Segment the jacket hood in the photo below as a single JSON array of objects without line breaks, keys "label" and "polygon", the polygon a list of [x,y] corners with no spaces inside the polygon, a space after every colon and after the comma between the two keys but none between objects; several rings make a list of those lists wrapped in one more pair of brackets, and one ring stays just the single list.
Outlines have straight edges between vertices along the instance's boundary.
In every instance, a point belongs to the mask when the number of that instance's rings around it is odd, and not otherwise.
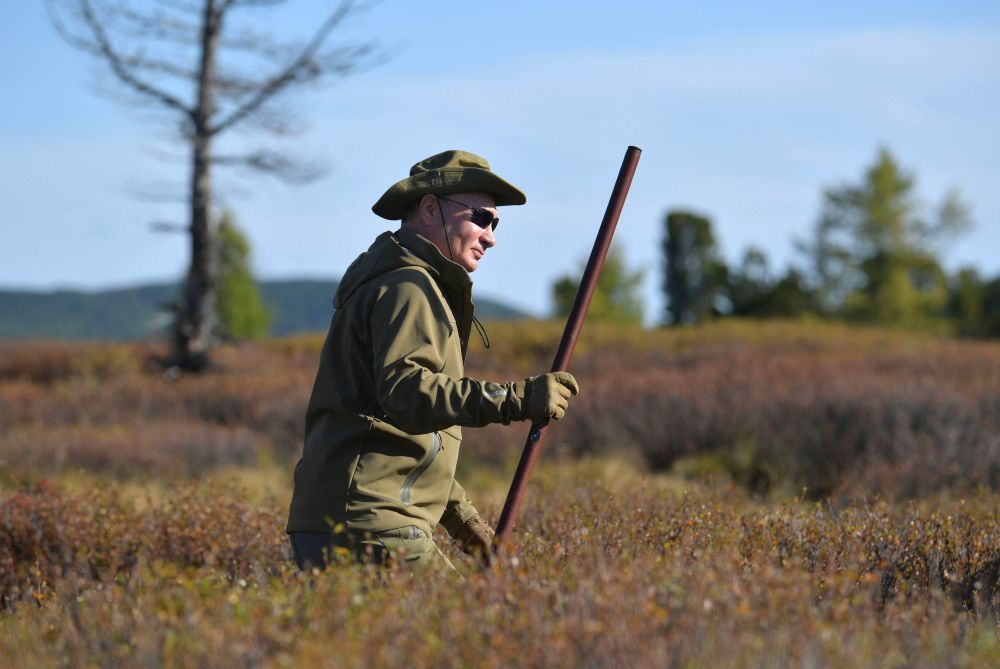
[{"label": "jacket hood", "polygon": [[438,283],[447,287],[458,288],[471,287],[471,278],[463,267],[445,258],[434,244],[418,233],[408,228],[403,227],[394,232],[386,232],[378,236],[368,250],[360,255],[348,268],[342,278],[333,302],[334,308],[340,308],[365,283],[385,273],[408,266],[424,268]]}]

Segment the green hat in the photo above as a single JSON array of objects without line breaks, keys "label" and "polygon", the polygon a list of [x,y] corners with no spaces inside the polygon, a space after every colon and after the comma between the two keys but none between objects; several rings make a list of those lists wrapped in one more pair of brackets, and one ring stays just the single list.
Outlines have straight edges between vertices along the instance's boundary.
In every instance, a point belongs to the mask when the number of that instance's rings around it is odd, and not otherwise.
[{"label": "green hat", "polygon": [[443,194],[478,191],[490,193],[494,198],[497,206],[526,204],[526,197],[523,192],[491,171],[487,160],[474,154],[458,150],[450,150],[435,155],[417,163],[411,168],[409,177],[398,182],[387,190],[371,209],[379,216],[391,220],[402,220],[407,204],[427,194]]}]

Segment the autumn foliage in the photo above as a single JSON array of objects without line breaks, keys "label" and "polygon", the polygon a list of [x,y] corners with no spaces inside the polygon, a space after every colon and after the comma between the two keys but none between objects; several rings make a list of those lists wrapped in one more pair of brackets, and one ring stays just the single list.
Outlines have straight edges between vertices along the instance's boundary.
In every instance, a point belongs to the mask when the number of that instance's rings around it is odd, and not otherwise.
[{"label": "autumn foliage", "polygon": [[[9,344],[0,351],[0,655],[25,666],[647,667],[982,667],[1000,662],[1000,525],[996,489],[1000,468],[1000,347],[873,330],[851,330],[822,324],[726,324],[664,333],[588,326],[572,367],[583,389],[564,421],[553,425],[510,548],[494,569],[481,570],[439,533],[439,545],[465,574],[465,580],[394,568],[339,565],[319,575],[295,571],[282,529],[320,337],[286,339],[222,349],[219,369],[197,378],[168,379],[145,362],[154,351],[144,346]],[[461,480],[489,521],[496,521],[524,434],[523,425],[466,431]],[[497,380],[535,374],[549,366],[558,325],[490,326],[493,348],[472,352],[469,372]]]}]

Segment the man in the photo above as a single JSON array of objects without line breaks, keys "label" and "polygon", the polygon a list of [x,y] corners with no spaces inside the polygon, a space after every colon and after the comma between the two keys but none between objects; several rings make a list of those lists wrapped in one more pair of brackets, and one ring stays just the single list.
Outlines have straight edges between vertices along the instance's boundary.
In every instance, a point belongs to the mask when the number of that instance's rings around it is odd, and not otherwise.
[{"label": "man", "polygon": [[524,193],[492,172],[486,159],[464,151],[445,151],[413,165],[409,177],[391,186],[371,209],[382,218],[402,221],[398,231],[383,233],[345,272],[334,300],[335,311],[322,353],[307,413],[304,452],[295,469],[294,490],[287,527],[297,565],[323,567],[331,554],[340,553],[381,564],[393,555],[412,563],[452,567],[431,538],[434,527],[441,523],[466,552],[488,561],[494,532],[479,514],[454,476],[462,435],[461,428],[523,420],[561,419],[578,386],[569,373],[551,373],[516,382],[496,383],[464,377],[464,359],[474,318],[470,276],[496,241],[497,206],[525,204]]}]

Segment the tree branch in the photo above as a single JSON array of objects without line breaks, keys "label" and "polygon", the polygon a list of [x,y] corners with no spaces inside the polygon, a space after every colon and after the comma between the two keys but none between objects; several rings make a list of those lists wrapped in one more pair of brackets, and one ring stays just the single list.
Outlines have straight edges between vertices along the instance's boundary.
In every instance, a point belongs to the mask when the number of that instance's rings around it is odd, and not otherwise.
[{"label": "tree branch", "polygon": [[254,171],[268,174],[288,183],[303,184],[314,180],[325,174],[325,169],[317,163],[294,159],[280,153],[266,150],[262,150],[242,155],[217,155],[212,158],[212,164],[241,167]]},{"label": "tree branch", "polygon": [[[217,134],[234,125],[242,120],[287,86],[297,81],[304,82],[314,79],[322,73],[314,57],[328,36],[353,10],[354,0],[343,0],[320,27],[295,60],[283,71],[261,85],[259,91],[243,104],[238,107],[226,117],[209,129],[210,134]],[[243,4],[230,0],[226,5]]]},{"label": "tree branch", "polygon": [[262,7],[273,6],[283,4],[287,0],[227,0],[226,5],[233,7],[237,6],[242,7]]},{"label": "tree branch", "polygon": [[193,119],[193,111],[179,99],[167,92],[143,80],[132,71],[133,66],[112,46],[101,22],[94,12],[90,0],[80,0],[79,4],[82,18],[91,31],[94,41],[87,50],[98,53],[107,62],[118,79],[138,93],[185,114]]},{"label": "tree branch", "polygon": [[153,0],[162,6],[195,16],[200,16],[201,10],[200,6],[190,3],[177,0]]},{"label": "tree branch", "polygon": [[106,28],[114,28],[116,23],[120,24],[120,30],[128,36],[142,38],[150,38],[190,45],[196,43],[190,36],[198,34],[198,24],[179,19],[162,10],[156,10],[154,14],[144,14],[134,11],[126,4],[117,4],[108,10],[112,15],[106,19]]},{"label": "tree branch", "polygon": [[275,136],[292,136],[300,132],[303,122],[293,111],[281,108],[276,108],[276,101],[272,101],[256,109],[243,119],[241,124],[258,129]]},{"label": "tree branch", "polygon": [[229,50],[240,51],[263,56],[272,59],[287,58],[292,51],[288,45],[278,43],[268,34],[243,27],[238,34],[231,37],[220,37],[220,46]]},{"label": "tree branch", "polygon": [[193,81],[197,80],[198,73],[194,69],[182,67],[170,61],[159,59],[136,57],[123,57],[122,61],[125,66],[133,69],[167,75],[186,80]]},{"label": "tree branch", "polygon": [[259,83],[235,74],[219,75],[215,80],[216,91],[219,97],[224,99],[241,98],[254,92],[258,87]]}]

